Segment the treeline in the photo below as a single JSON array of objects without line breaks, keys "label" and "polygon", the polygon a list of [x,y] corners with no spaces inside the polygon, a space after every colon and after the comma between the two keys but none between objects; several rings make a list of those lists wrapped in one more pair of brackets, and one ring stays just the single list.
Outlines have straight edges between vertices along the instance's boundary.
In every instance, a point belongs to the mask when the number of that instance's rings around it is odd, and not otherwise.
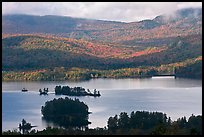
[{"label": "treeline", "polygon": [[[170,117],[168,118],[167,119],[166,114],[159,112],[137,111],[135,113],[133,110],[129,116],[126,112],[121,112],[121,113],[112,117],[109,117],[107,125],[103,128],[99,128],[99,127],[91,129],[89,128],[82,129],[76,128],[75,129],[71,128],[55,128],[47,127],[47,128],[40,131],[34,129],[27,133],[29,135],[202,135],[202,116],[198,115],[199,116],[193,116],[195,115],[190,116],[188,120],[187,121],[186,117],[179,118],[175,121],[172,121]],[[22,134],[19,131],[15,130],[12,131],[10,130],[6,131],[5,131],[1,134],[6,135],[18,135]]]},{"label": "treeline", "polygon": [[14,71],[3,71],[2,74],[2,80],[5,81],[74,81],[89,80],[93,78],[141,78],[150,77],[154,74],[157,74],[157,72],[155,68],[154,67],[150,67],[148,68],[129,68],[113,70],[95,70],[79,68],[66,69],[62,68],[55,68],[54,70],[50,69],[39,70],[33,71],[23,71],[18,72]]},{"label": "treeline", "polygon": [[115,117],[110,117],[108,120],[108,129],[111,133],[112,134],[139,134],[146,135],[150,134],[151,135],[176,135],[178,134],[182,135],[195,134],[202,134],[202,116],[193,116],[195,115],[190,116],[188,120],[184,117],[180,118],[175,121],[172,121],[170,117],[167,118],[166,114],[159,112],[135,111],[137,112],[132,111],[130,115],[130,117],[126,112],[122,112],[118,115],[113,116]]},{"label": "treeline", "polygon": [[3,71],[2,74],[2,80],[5,81],[62,81],[67,80],[74,81],[85,80],[89,80],[91,77],[91,75],[88,69],[78,68],[73,68],[69,69],[62,67],[56,67],[54,69],[32,70],[34,71]]},{"label": "treeline", "polygon": [[202,79],[202,61],[199,61],[193,64],[191,64],[185,67],[178,68],[176,72],[176,74],[178,77],[191,78]]},{"label": "treeline", "polygon": [[128,68],[109,70],[84,69],[82,68],[74,68],[56,67],[53,69],[47,69],[28,71],[2,71],[2,81],[72,81],[89,80],[93,78],[141,78],[150,77],[154,75],[163,74],[173,74],[175,73],[177,77],[192,78],[202,79],[202,56],[198,56],[198,57],[190,59],[185,60],[185,61],[173,63],[165,65],[161,65],[156,67],[152,66],[133,68]]}]

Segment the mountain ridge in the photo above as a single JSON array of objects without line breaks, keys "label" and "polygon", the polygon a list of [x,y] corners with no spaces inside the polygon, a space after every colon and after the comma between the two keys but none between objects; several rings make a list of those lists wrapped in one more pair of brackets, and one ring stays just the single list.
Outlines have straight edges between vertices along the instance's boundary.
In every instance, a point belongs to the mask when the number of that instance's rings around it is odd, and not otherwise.
[{"label": "mountain ridge", "polygon": [[[23,33],[46,33],[66,37],[78,39],[82,39],[94,41],[100,41],[121,43],[121,42],[126,41],[142,39],[152,39],[162,37],[180,36],[184,36],[193,34],[198,33],[202,34],[202,15],[201,17],[202,12],[199,8],[194,9],[190,8],[190,9],[181,10],[176,12],[179,18],[170,18],[167,20],[164,15],[158,16],[151,20],[144,20],[137,22],[132,22],[128,23],[108,21],[101,20],[85,19],[61,16],[45,15],[47,16],[14,15],[4,16],[3,14],[2,21],[2,33],[8,34]],[[191,11],[195,11],[195,13]]]}]

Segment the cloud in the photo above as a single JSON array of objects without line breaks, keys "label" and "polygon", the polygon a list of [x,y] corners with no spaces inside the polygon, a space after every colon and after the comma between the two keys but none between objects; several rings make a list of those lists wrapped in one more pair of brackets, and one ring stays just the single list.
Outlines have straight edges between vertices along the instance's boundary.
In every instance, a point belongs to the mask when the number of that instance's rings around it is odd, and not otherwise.
[{"label": "cloud", "polygon": [[178,4],[178,9],[187,8],[191,8],[202,7],[202,2],[182,2]]},{"label": "cloud", "polygon": [[20,14],[43,15],[56,15],[76,17],[85,18],[95,19],[108,20],[121,21],[126,22],[130,22],[142,20],[147,19],[152,19],[157,16],[162,14],[171,13],[176,10],[179,9],[190,7],[202,7],[202,2],[3,2],[2,5],[2,14]]}]

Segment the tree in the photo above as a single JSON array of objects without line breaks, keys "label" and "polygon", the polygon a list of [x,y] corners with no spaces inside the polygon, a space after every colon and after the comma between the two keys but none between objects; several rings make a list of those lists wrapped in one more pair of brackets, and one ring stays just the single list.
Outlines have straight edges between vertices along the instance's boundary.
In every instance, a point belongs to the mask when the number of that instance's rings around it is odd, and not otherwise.
[{"label": "tree", "polygon": [[108,126],[107,124],[108,130],[110,130],[114,132],[115,132],[118,127],[118,117],[116,114],[114,117],[110,117],[108,120]]},{"label": "tree", "polygon": [[31,123],[27,123],[25,119],[22,119],[22,126],[20,123],[19,126],[20,132],[22,129],[22,134],[28,134],[29,133],[29,129],[30,131],[32,127],[36,127],[35,126],[31,126]]},{"label": "tree", "polygon": [[122,129],[126,129],[129,128],[129,118],[127,113],[125,112],[121,112],[119,116],[118,123],[118,127]]}]

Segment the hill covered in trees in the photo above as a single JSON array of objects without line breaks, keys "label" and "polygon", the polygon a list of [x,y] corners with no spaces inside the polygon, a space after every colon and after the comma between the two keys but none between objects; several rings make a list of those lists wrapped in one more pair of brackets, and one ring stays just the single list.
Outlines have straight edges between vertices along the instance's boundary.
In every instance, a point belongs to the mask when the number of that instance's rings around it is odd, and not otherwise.
[{"label": "hill covered in trees", "polygon": [[[42,16],[20,15],[3,15],[2,20],[2,64],[3,80],[70,80],[89,79],[93,77],[139,77],[150,76],[154,74],[168,73],[172,73],[173,68],[177,68],[178,76],[184,77],[201,78],[202,70],[202,9],[184,9],[174,13],[174,17],[165,15],[158,16],[152,20],[145,20],[138,22],[132,22],[128,23],[120,22],[96,20],[56,16]],[[60,68],[64,69],[58,75]],[[189,74],[194,75],[189,77]]]},{"label": "hill covered in trees", "polygon": [[[178,37],[172,40],[170,44],[157,46],[158,47],[144,47],[140,48],[132,47],[125,47],[117,45],[90,42],[83,40],[79,40],[61,37],[55,37],[43,35],[17,34],[19,35],[4,35],[2,42],[2,62],[3,76],[3,80],[7,80],[12,79],[12,72],[8,78],[8,72],[13,71],[16,73],[22,73],[18,75],[24,76],[24,74],[32,76],[32,77],[22,78],[25,80],[35,80],[42,75],[47,75],[38,79],[45,80],[56,80],[57,77],[62,77],[58,73],[64,77],[57,80],[68,80],[77,76],[83,75],[83,79],[87,79],[91,78],[91,74],[98,74],[97,77],[110,77],[110,73],[114,70],[130,68],[136,68],[132,75],[137,74],[139,78],[142,71],[145,76],[145,70],[149,71],[153,70],[158,73],[162,73],[162,71],[171,71],[172,67],[184,67],[189,64],[184,62],[191,60],[190,65],[198,61],[202,61],[202,35],[194,35],[183,37]],[[85,68],[80,71],[72,71],[74,67],[81,68]],[[103,72],[107,70],[109,74],[104,76]],[[160,69],[163,66],[172,66],[168,68]],[[59,72],[56,68],[64,68]],[[37,73],[38,73],[36,78],[32,78]],[[14,79],[19,80],[16,75]],[[115,77],[120,74],[115,73]],[[195,72],[201,72],[201,69]],[[180,65],[182,63],[186,65]],[[69,74],[65,73],[69,71]],[[75,72],[79,74],[74,74]]]}]

